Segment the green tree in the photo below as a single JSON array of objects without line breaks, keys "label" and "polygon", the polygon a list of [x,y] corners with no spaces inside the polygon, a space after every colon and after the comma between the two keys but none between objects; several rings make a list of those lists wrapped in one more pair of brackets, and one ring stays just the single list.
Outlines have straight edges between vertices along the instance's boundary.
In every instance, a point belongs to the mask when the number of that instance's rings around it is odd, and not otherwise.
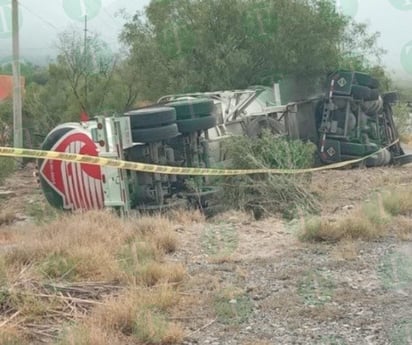
[{"label": "green tree", "polygon": [[298,79],[301,87],[310,89],[319,78],[336,68],[350,65],[348,51],[362,54],[361,63],[369,55],[381,54],[376,47],[376,35],[367,33],[366,26],[353,24],[350,19],[339,14],[331,0],[152,0],[144,13],[138,13],[125,25],[121,38],[129,49],[130,59],[135,67],[141,82],[142,97],[154,100],[162,94],[192,91],[207,91],[229,88],[243,88],[253,84],[270,84],[281,79]]},{"label": "green tree", "polygon": [[[67,31],[60,34],[58,47],[59,53],[56,60],[47,67],[46,75],[42,77],[48,82],[33,82],[28,85],[24,105],[31,128],[39,138],[43,138],[53,128],[57,125],[64,122],[79,121],[81,112],[85,111],[90,116],[107,112],[121,112],[133,106],[137,98],[138,90],[136,86],[136,74],[132,72],[132,67],[127,59],[122,60],[116,55],[112,54],[104,42],[95,35],[89,36],[85,46],[83,37],[80,32]],[[36,80],[43,80],[39,76]]]}]

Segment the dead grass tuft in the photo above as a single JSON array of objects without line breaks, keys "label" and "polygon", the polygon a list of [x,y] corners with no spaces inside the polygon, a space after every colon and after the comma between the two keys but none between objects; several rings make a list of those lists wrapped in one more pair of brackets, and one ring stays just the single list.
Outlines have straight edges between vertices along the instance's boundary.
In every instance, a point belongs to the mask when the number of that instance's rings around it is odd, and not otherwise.
[{"label": "dead grass tuft", "polygon": [[347,239],[355,239],[372,240],[382,237],[386,233],[384,224],[378,222],[374,222],[365,214],[361,212],[353,212],[353,213],[337,219],[329,219],[321,217],[314,217],[305,221],[304,227],[299,237],[304,241],[320,241],[335,242]]},{"label": "dead grass tuft", "polygon": [[15,328],[10,328],[6,326],[2,328],[0,334],[0,344],[5,345],[23,345],[28,344],[28,341],[21,336]]},{"label": "dead grass tuft", "polygon": [[80,325],[76,327],[69,328],[65,330],[57,343],[59,345],[126,345],[121,339],[97,326],[93,325]]},{"label": "dead grass tuft", "polygon": [[16,215],[14,211],[5,209],[7,210],[4,210],[0,211],[0,226],[13,224],[12,223],[16,220]]},{"label": "dead grass tuft", "polygon": [[182,282],[184,278],[186,273],[185,268],[181,264],[169,263],[165,263],[151,262],[141,268],[139,278],[142,285],[148,286],[152,286],[156,285],[160,283],[178,283]]},{"label": "dead grass tuft", "polygon": [[156,232],[160,232],[169,231],[173,229],[173,224],[171,220],[167,218],[160,215],[149,216],[143,215],[130,220],[132,221],[138,233],[145,235],[150,234]]},{"label": "dead grass tuft", "polygon": [[167,230],[162,232],[158,231],[154,233],[152,238],[155,245],[157,249],[164,253],[169,254],[174,252],[177,250],[178,242],[176,234],[170,230]]},{"label": "dead grass tuft", "polygon": [[336,245],[331,254],[334,259],[340,261],[345,261],[354,260],[358,257],[359,251],[359,246],[357,242],[351,239],[344,239]]},{"label": "dead grass tuft", "polygon": [[16,235],[10,230],[8,229],[6,230],[0,231],[0,243],[1,245],[6,244],[12,243],[15,239]]},{"label": "dead grass tuft", "polygon": [[393,219],[395,220],[390,224],[394,232],[400,239],[404,241],[408,241],[412,239],[412,219],[408,217],[403,216],[399,216]]},{"label": "dead grass tuft", "polygon": [[174,223],[176,223],[180,225],[190,225],[194,223],[202,223],[205,221],[205,217],[203,213],[199,210],[193,210],[182,208],[174,210],[168,213],[168,218]]},{"label": "dead grass tuft", "polygon": [[[181,264],[161,261],[165,254],[176,250],[177,242],[171,221],[161,217],[145,217],[136,220],[122,219],[109,212],[96,211],[80,214],[64,215],[48,224],[39,225],[15,237],[16,247],[0,256],[0,308],[11,315],[17,312],[16,320],[24,333],[26,323],[40,325],[51,332],[50,337],[55,336],[54,330],[67,322],[73,323],[61,335],[58,344],[67,345],[101,345],[105,344],[126,345],[131,343],[174,344],[181,341],[183,332],[180,326],[169,322],[166,314],[179,300],[176,290],[178,284],[184,279],[186,272]],[[80,323],[76,323],[79,314],[85,316]],[[0,338],[0,343],[8,344]],[[30,325],[26,331],[30,332]]]},{"label": "dead grass tuft", "polygon": [[92,212],[79,215],[64,216],[50,223],[35,227],[22,238],[20,245],[6,255],[7,262],[11,265],[24,265],[35,263],[41,272],[53,278],[64,278],[112,281],[121,279],[122,275],[116,259],[117,252],[122,244],[134,236],[132,224],[123,220],[108,212]]},{"label": "dead grass tuft", "polygon": [[255,221],[253,214],[245,211],[241,211],[231,210],[233,211],[229,211],[222,213],[221,213],[212,218],[212,222],[220,223],[220,222],[241,223],[249,223]]},{"label": "dead grass tuft", "polygon": [[171,220],[162,216],[158,215],[153,217],[147,216],[143,216],[139,218],[134,219],[133,222],[138,233],[141,234],[146,241],[153,243],[158,250],[164,253],[170,253],[174,252],[177,248],[177,237],[173,229],[174,225]]},{"label": "dead grass tuft", "polygon": [[183,337],[183,331],[178,325],[168,322],[165,316],[165,312],[178,303],[179,297],[176,291],[169,286],[163,285],[154,290],[138,289],[129,291],[125,294],[116,298],[111,298],[103,305],[96,308],[89,322],[94,326],[105,330],[109,334],[119,332],[124,336],[131,337],[143,342],[153,344],[175,344],[180,342]]},{"label": "dead grass tuft", "polygon": [[412,188],[408,187],[410,188],[405,188],[401,190],[394,190],[383,194],[383,205],[386,211],[390,214],[394,216],[403,215],[407,216],[412,214]]}]

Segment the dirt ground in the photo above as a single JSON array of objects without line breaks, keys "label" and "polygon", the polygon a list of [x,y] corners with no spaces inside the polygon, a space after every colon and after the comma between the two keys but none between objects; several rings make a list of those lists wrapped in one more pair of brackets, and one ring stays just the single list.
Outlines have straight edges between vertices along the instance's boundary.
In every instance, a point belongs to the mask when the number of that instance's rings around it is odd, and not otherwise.
[{"label": "dirt ground", "polygon": [[[277,218],[255,221],[245,214],[233,212],[218,216],[206,222],[179,224],[176,228],[181,248],[168,259],[184,263],[188,271],[187,279],[181,289],[181,301],[172,318],[184,326],[187,335],[184,344],[234,345],[307,344],[412,344],[412,242],[392,236],[375,242],[347,241],[336,244],[312,244],[299,242],[297,235],[301,220],[287,221]],[[412,184],[412,166],[398,168],[363,169],[319,172],[313,176],[312,189],[320,196],[323,215],[334,215],[358,207],[361,202],[374,197],[374,191]],[[30,226],[39,215],[49,211],[33,176],[33,168],[27,168],[8,179],[1,190],[12,191],[11,195],[0,199],[1,211],[23,227]],[[14,239],[0,235],[0,243],[11,246]]]}]

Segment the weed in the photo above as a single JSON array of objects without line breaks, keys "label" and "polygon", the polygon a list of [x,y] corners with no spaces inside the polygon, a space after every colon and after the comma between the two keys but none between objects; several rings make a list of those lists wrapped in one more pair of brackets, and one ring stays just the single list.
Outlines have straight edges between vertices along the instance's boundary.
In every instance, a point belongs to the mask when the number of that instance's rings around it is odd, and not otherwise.
[{"label": "weed", "polygon": [[380,278],[381,278],[383,285],[386,289],[402,289],[409,286],[412,282],[412,259],[410,256],[403,254],[399,252],[392,252],[385,255],[380,264],[378,272]]},{"label": "weed", "polygon": [[354,260],[358,257],[359,251],[358,243],[355,241],[351,239],[345,239],[338,243],[332,252],[332,257],[333,257],[337,260],[341,261]]},{"label": "weed", "polygon": [[136,275],[138,270],[139,266],[145,265],[155,259],[156,255],[155,248],[149,243],[136,240],[132,242],[125,244],[120,250],[118,256],[120,265],[123,270],[128,274],[132,276]]},{"label": "weed", "polygon": [[152,344],[175,344],[182,340],[183,333],[180,327],[172,323],[167,322],[164,312],[177,303],[179,299],[175,290],[164,285],[153,290],[140,289],[136,290],[131,290],[124,294],[118,297],[109,299],[105,304],[96,308],[90,320],[91,324],[106,330],[109,334],[119,332],[125,336],[135,338],[140,341]]},{"label": "weed", "polygon": [[3,184],[5,179],[6,178],[14,172],[16,167],[16,161],[12,158],[4,157],[0,157],[0,184]]},{"label": "weed", "polygon": [[124,343],[119,338],[114,335],[107,332],[101,328],[94,325],[86,325],[77,325],[74,327],[69,327],[64,330],[61,335],[57,341],[57,345],[110,345],[123,345]]},{"label": "weed", "polygon": [[412,212],[412,188],[406,188],[402,190],[396,190],[389,192],[383,193],[383,204],[386,211],[390,214],[394,216],[401,215],[410,215]]},{"label": "weed", "polygon": [[246,321],[249,317],[253,310],[252,303],[248,295],[244,293],[244,291],[235,287],[227,287],[217,293],[214,302],[214,307],[217,315],[220,322],[227,324],[240,324]]},{"label": "weed", "polygon": [[[267,215],[272,215],[280,212],[285,214],[289,218],[294,216],[297,208],[305,209],[314,212],[318,210],[318,204],[314,197],[308,190],[311,175],[280,175],[267,174],[224,178],[221,184],[227,208],[250,211],[258,218]],[[232,137],[227,144],[228,156],[232,164],[229,168],[242,169],[270,168],[287,169],[293,169],[306,168],[312,166],[315,149],[313,145],[308,144],[298,141],[291,141],[281,138],[276,138],[267,131],[259,138],[253,139],[246,137]]]},{"label": "weed", "polygon": [[315,271],[310,271],[304,276],[299,285],[298,291],[299,295],[303,298],[305,304],[317,306],[322,305],[331,301],[335,287],[335,284],[333,278],[329,273],[318,270],[313,270]]},{"label": "weed", "polygon": [[185,268],[180,264],[151,262],[146,265],[142,266],[139,270],[139,274],[138,278],[141,284],[145,286],[153,286],[159,283],[178,283],[182,282],[186,273]]},{"label": "weed", "polygon": [[59,279],[66,278],[68,281],[75,277],[77,273],[76,268],[78,264],[73,258],[68,258],[60,254],[54,253],[45,258],[39,265],[39,269],[41,273],[47,277],[52,279],[59,278]]},{"label": "weed", "polygon": [[12,223],[16,220],[16,215],[14,211],[10,210],[4,210],[0,211],[0,226],[13,224]]},{"label": "weed", "polygon": [[[167,321],[167,311],[179,301],[179,296],[175,290],[186,274],[184,267],[176,263],[160,262],[164,255],[175,250],[178,244],[172,230],[173,226],[170,220],[159,217],[143,219],[139,221],[121,219],[108,212],[94,211],[72,215],[62,215],[50,223],[38,225],[16,237],[17,246],[0,256],[0,282],[4,287],[0,292],[0,309],[17,311],[20,324],[43,322],[60,322],[59,316],[73,324],[68,326],[58,340],[58,344],[67,345],[111,344],[122,345],[147,341],[152,344],[174,344],[181,341],[183,334],[181,327]],[[79,312],[88,316],[80,323],[75,323]],[[112,294],[105,302],[101,300],[107,293]],[[141,327],[145,322],[149,327],[145,329]],[[119,283],[125,289],[120,292]]]},{"label": "weed", "polygon": [[398,236],[401,240],[403,240],[407,241],[411,239],[412,235],[412,221],[409,217],[399,216],[393,219],[395,220],[391,223],[391,224],[394,231]]},{"label": "weed", "polygon": [[328,219],[320,217],[313,217],[305,220],[303,228],[299,236],[302,241],[322,241],[335,242],[346,239],[358,239],[371,240],[382,237],[385,233],[386,229],[385,224],[381,223],[382,219],[376,219],[373,222],[364,212],[354,212],[337,219]]},{"label": "weed", "polygon": [[137,316],[133,326],[132,336],[143,343],[154,344],[177,344],[181,342],[183,338],[183,331],[178,325],[168,322],[164,315],[160,313],[147,310],[141,310]]},{"label": "weed", "polygon": [[3,327],[0,333],[0,344],[5,345],[21,345],[28,344],[28,342],[19,335],[16,330],[12,329],[8,329]]},{"label": "weed", "polygon": [[201,243],[203,248],[208,254],[213,256],[217,258],[221,258],[228,257],[237,249],[239,242],[238,233],[234,225],[230,224],[216,224],[216,225],[208,225],[202,234],[201,239]]},{"label": "weed", "polygon": [[173,222],[182,225],[189,225],[195,223],[201,223],[205,221],[205,217],[203,213],[199,210],[191,210],[183,208],[178,208],[180,209],[171,210],[168,214],[168,218]]},{"label": "weed", "polygon": [[405,140],[404,142],[409,142],[404,139],[408,139],[409,129],[411,124],[410,115],[410,110],[406,104],[399,103],[393,106],[393,114],[396,127],[398,131],[401,135],[401,140]]},{"label": "weed", "polygon": [[25,206],[25,211],[29,217],[31,217],[37,225],[43,224],[57,219],[62,213],[62,212],[46,203],[42,202],[33,202]]}]

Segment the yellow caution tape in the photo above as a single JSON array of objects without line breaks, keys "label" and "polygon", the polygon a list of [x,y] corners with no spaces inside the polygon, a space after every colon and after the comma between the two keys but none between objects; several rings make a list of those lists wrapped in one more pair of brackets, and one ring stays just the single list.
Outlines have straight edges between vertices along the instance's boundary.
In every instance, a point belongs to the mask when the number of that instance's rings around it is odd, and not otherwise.
[{"label": "yellow caution tape", "polygon": [[344,167],[361,162],[394,145],[400,141],[398,140],[388,146],[367,156],[357,159],[345,161],[315,168],[299,169],[224,169],[194,168],[178,167],[158,165],[112,159],[71,153],[67,153],[20,148],[0,147],[0,156],[28,158],[56,160],[62,161],[88,164],[115,168],[142,172],[169,175],[215,176],[235,176],[255,174],[301,174],[325,170],[335,169]]}]

